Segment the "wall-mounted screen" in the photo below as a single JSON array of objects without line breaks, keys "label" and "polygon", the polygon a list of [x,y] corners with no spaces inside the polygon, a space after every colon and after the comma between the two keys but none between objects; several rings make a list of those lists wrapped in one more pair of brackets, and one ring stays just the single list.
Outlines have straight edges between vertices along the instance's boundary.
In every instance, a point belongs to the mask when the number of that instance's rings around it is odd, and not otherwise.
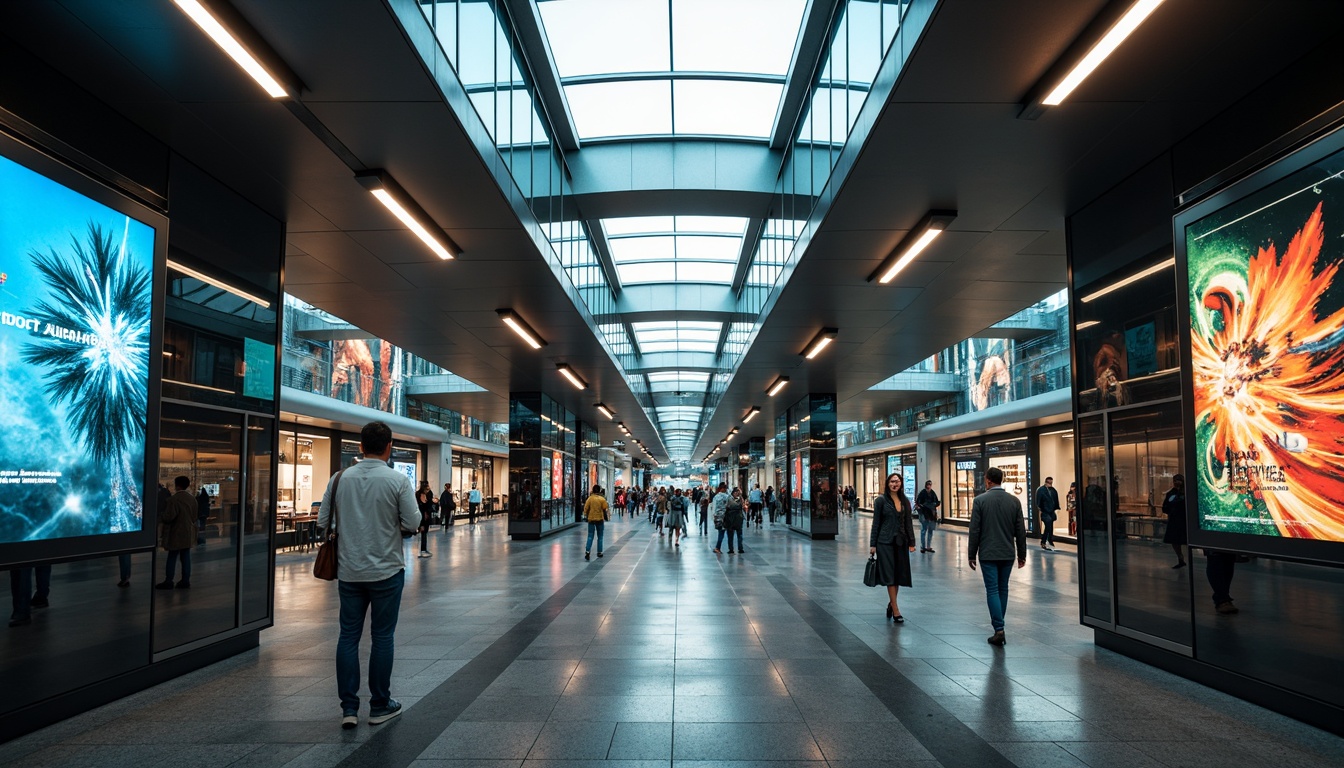
[{"label": "wall-mounted screen", "polygon": [[[0,545],[142,531],[148,396],[153,342],[153,280],[157,235],[156,227],[81,193],[13,159],[0,155],[0,415]],[[36,154],[16,146],[11,154],[25,159]],[[64,179],[72,174],[64,168],[55,171]],[[2,145],[10,155],[11,142]]]},{"label": "wall-mounted screen", "polygon": [[1344,185],[1344,156],[1337,135],[1331,148],[1324,141],[1280,162],[1177,218],[1176,241],[1183,249],[1183,276],[1188,282],[1188,380],[1192,389],[1187,428],[1193,432],[1192,462],[1186,473],[1198,508],[1192,533],[1213,535],[1203,541],[1226,543],[1228,534],[1298,540],[1344,542],[1344,368]]}]

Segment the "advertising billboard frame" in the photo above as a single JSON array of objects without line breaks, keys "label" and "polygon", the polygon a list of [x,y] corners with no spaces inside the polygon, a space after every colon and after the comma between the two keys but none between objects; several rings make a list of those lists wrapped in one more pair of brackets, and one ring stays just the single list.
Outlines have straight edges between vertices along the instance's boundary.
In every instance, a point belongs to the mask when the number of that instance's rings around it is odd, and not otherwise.
[{"label": "advertising billboard frame", "polygon": [[[1193,354],[1191,255],[1187,243],[1187,229],[1211,216],[1235,207],[1321,162],[1339,157],[1340,172],[1344,172],[1344,126],[1338,126],[1299,146],[1289,149],[1255,170],[1220,187],[1208,195],[1179,210],[1173,218],[1173,239],[1178,302],[1177,314],[1180,345],[1185,473],[1187,477],[1187,520],[1189,546],[1333,565],[1344,564],[1344,541],[1284,536],[1222,530],[1211,530],[1203,526],[1205,506],[1201,499],[1200,465]],[[1327,230],[1337,239],[1344,230],[1344,205],[1325,213]],[[1282,258],[1294,231],[1273,233],[1273,244]],[[1344,273],[1334,277],[1334,291],[1344,287]],[[1273,207],[1279,200],[1245,215],[1250,216]]]},{"label": "advertising billboard frame", "polygon": [[155,230],[150,279],[150,323],[143,466],[141,472],[142,525],[141,530],[0,543],[0,567],[103,556],[153,548],[157,542],[157,485],[162,358],[166,274],[169,222],[167,217],[106,183],[77,169],[72,165],[26,142],[22,138],[0,130],[0,155],[56,184],[137,221]]}]

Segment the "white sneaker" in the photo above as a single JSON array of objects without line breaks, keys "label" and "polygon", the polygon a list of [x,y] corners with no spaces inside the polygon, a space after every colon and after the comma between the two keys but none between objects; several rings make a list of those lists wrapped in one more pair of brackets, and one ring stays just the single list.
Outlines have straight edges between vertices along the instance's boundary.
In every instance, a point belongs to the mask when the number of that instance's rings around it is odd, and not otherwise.
[{"label": "white sneaker", "polygon": [[420,558],[428,558],[433,556],[433,553],[426,551],[421,551],[418,556]]}]

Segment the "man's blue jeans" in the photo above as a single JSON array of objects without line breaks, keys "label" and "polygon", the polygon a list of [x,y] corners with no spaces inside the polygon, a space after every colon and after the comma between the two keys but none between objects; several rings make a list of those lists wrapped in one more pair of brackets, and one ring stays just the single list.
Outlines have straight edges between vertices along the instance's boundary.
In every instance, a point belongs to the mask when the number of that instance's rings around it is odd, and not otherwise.
[{"label": "man's blue jeans", "polygon": [[921,549],[932,549],[931,545],[933,540],[933,534],[936,529],[938,524],[936,520],[925,518],[921,516],[920,520],[921,528],[920,538],[921,542]]},{"label": "man's blue jeans", "polygon": [[591,551],[594,537],[594,533],[596,533],[597,543],[597,550],[600,555],[603,550],[604,521],[588,521],[588,535],[585,550],[587,552]]},{"label": "man's blue jeans", "polygon": [[339,581],[340,613],[340,633],[336,656],[338,693],[343,711],[353,712],[359,709],[360,672],[359,649],[366,613],[371,613],[371,648],[368,679],[371,708],[387,707],[390,696],[390,681],[394,658],[394,636],[404,582],[404,569],[384,580],[372,582]]},{"label": "man's blue jeans", "polygon": [[1004,622],[1009,590],[1009,581],[1014,563],[1012,560],[995,560],[993,561],[980,561],[979,566],[986,589],[988,610],[990,614],[992,626],[995,632],[1004,631]]}]

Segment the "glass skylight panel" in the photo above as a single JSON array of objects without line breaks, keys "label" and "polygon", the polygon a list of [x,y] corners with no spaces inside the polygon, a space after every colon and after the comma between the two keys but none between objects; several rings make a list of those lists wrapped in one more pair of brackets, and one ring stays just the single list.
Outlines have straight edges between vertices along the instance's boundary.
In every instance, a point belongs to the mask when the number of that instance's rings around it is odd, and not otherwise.
[{"label": "glass skylight panel", "polygon": [[621,284],[630,285],[648,283],[661,283],[676,282],[676,262],[635,262],[615,265]]},{"label": "glass skylight panel", "polygon": [[696,371],[659,371],[647,374],[650,384],[660,384],[670,382],[688,385],[696,385],[703,387],[708,381],[710,377],[708,373]]},{"label": "glass skylight panel", "polygon": [[676,264],[676,282],[692,282],[718,284],[731,284],[733,278],[736,265],[732,263],[698,262],[681,262]]},{"label": "glass skylight panel", "polygon": [[560,78],[602,74],[669,71],[671,67],[668,8],[666,0],[542,0],[537,4]]},{"label": "glass skylight panel", "polygon": [[806,4],[805,0],[672,0],[673,61],[677,72],[700,71],[784,75],[788,72]]},{"label": "glass skylight panel", "polygon": [[764,139],[770,137],[783,88],[783,84],[721,80],[678,80],[673,82],[673,91],[676,102],[674,130],[677,135],[713,135]]},{"label": "glass skylight panel", "polygon": [[675,221],[675,230],[680,233],[714,233],[740,236],[744,234],[748,219],[743,217],[709,216],[676,216]]},{"label": "glass skylight panel", "polygon": [[651,236],[649,237],[629,237],[613,238],[609,240],[613,261],[619,264],[640,261],[673,261],[676,257],[676,239],[671,236]]},{"label": "glass skylight panel", "polygon": [[677,236],[676,241],[676,256],[679,261],[690,260],[723,261],[735,262],[739,257],[742,237],[704,236]]},{"label": "glass skylight panel", "polygon": [[672,133],[671,82],[666,80],[643,80],[639,81],[617,81],[568,85],[564,89],[580,140],[628,136],[653,135],[667,135]]},{"label": "glass skylight panel", "polygon": [[670,233],[675,231],[675,217],[669,216],[648,216],[644,217],[622,217],[602,219],[603,227],[608,236],[613,236]]}]

